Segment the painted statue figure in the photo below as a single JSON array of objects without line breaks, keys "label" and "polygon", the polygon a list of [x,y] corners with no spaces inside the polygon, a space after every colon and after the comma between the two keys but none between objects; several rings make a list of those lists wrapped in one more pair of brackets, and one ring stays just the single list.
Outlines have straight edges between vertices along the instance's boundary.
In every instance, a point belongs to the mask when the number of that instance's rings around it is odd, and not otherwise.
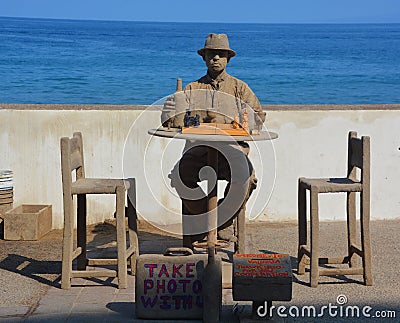
[{"label": "painted statue figure", "polygon": [[[218,165],[218,179],[228,181],[224,194],[224,198],[218,201],[218,238],[224,240],[235,241],[233,222],[240,212],[245,212],[246,202],[257,185],[257,181],[253,167],[248,157],[249,151],[249,145],[243,141],[233,144],[225,144],[223,151],[219,152]],[[255,124],[260,127],[266,118],[258,99],[246,83],[226,73],[226,67],[232,57],[236,55],[235,51],[230,48],[227,35],[223,34],[209,34],[206,39],[204,47],[196,51],[203,59],[207,67],[207,74],[196,81],[189,83],[183,90],[187,98],[193,97],[194,93],[199,90],[208,91],[212,94],[223,93],[243,102],[254,111]],[[207,209],[207,196],[203,193],[194,198],[188,197],[187,191],[198,192],[199,184],[201,180],[201,169],[207,165],[207,147],[187,142],[180,160],[170,173],[171,184],[176,190],[181,198],[185,208],[192,215],[203,214]],[[162,113],[161,120],[164,126],[168,123],[176,127],[183,126],[183,116],[177,115],[177,106],[174,100],[169,99],[165,102]],[[200,122],[222,122],[220,117],[212,111],[200,112],[195,112],[199,114]],[[227,201],[227,196],[230,196],[230,201],[240,201],[239,206],[232,207],[233,203]],[[227,118],[221,118],[227,122],[237,120],[237,116],[232,116],[231,121]],[[247,123],[248,114],[246,110],[245,117]],[[206,235],[198,232],[200,238]]]}]

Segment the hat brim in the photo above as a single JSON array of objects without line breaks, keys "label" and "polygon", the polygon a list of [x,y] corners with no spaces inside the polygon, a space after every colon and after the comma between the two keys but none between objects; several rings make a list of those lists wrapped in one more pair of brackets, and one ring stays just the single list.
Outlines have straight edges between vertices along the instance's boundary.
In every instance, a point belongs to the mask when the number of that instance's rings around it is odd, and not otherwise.
[{"label": "hat brim", "polygon": [[202,48],[197,51],[197,52],[200,56],[204,57],[205,51],[206,49],[213,50],[223,50],[228,52],[228,57],[230,58],[236,56],[236,52],[234,50],[225,48]]}]

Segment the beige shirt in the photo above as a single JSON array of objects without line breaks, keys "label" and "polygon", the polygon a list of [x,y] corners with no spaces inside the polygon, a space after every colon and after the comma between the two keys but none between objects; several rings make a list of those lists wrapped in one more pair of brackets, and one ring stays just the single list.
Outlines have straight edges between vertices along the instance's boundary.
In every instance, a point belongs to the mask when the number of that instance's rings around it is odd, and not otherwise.
[{"label": "beige shirt", "polygon": [[[258,124],[265,122],[265,114],[257,97],[246,83],[230,75],[224,71],[214,80],[207,74],[196,81],[190,83],[185,87],[184,91],[186,98],[186,107],[182,108],[181,112],[177,106],[177,116],[170,116],[163,112],[162,120],[170,119],[174,127],[183,126],[184,108],[189,108],[192,112],[192,115],[200,114],[200,122],[207,122],[230,123],[234,116],[238,114],[239,105],[243,106],[249,106],[254,112],[255,123]],[[203,109],[208,109],[211,101],[212,103],[222,115],[213,113],[209,111],[207,112]],[[219,110],[218,102],[220,107],[225,106]],[[236,99],[236,102],[231,101]],[[197,110],[201,107],[202,110]]]}]

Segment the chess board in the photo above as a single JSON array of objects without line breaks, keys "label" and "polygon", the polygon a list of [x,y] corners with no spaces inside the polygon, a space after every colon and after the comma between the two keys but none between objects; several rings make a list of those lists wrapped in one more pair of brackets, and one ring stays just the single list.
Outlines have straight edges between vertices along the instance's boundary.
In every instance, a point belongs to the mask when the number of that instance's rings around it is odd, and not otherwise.
[{"label": "chess board", "polygon": [[210,123],[200,123],[199,127],[182,127],[182,134],[193,134],[216,135],[220,135],[241,136],[248,136],[251,134],[241,127],[234,128],[233,124]]}]

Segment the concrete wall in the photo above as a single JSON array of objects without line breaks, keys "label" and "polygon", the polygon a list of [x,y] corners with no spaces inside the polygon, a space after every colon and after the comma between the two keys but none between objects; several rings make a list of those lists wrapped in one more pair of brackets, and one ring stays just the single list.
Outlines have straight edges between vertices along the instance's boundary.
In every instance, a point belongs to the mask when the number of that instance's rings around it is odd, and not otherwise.
[{"label": "concrete wall", "polygon": [[[180,202],[174,190],[170,188],[167,174],[179,158],[184,142],[152,137],[147,134],[147,130],[158,126],[160,112],[153,109],[144,111],[143,107],[125,106],[86,106],[0,105],[0,169],[11,169],[14,173],[14,207],[23,204],[53,204],[53,228],[61,228],[63,224],[59,139],[63,136],[71,136],[74,131],[83,132],[86,169],[86,176],[112,178],[135,177],[137,181],[137,207],[140,215],[148,220],[168,225],[180,222]],[[400,124],[400,105],[390,106],[277,106],[269,107],[266,124],[269,130],[280,134],[277,140],[252,145],[250,157],[253,162],[260,185],[249,201],[247,216],[251,220],[272,221],[297,220],[297,177],[331,177],[344,176],[346,172],[347,134],[349,130],[355,130],[361,135],[369,135],[371,139],[371,213],[372,219],[387,219],[400,217],[400,197],[398,190],[400,179],[400,138],[398,131]],[[321,216],[323,220],[345,220],[345,194],[329,194],[321,197]],[[110,196],[94,196],[89,199],[89,222],[94,223],[112,217],[114,201]],[[220,183],[220,192],[222,192],[224,183]]]}]

